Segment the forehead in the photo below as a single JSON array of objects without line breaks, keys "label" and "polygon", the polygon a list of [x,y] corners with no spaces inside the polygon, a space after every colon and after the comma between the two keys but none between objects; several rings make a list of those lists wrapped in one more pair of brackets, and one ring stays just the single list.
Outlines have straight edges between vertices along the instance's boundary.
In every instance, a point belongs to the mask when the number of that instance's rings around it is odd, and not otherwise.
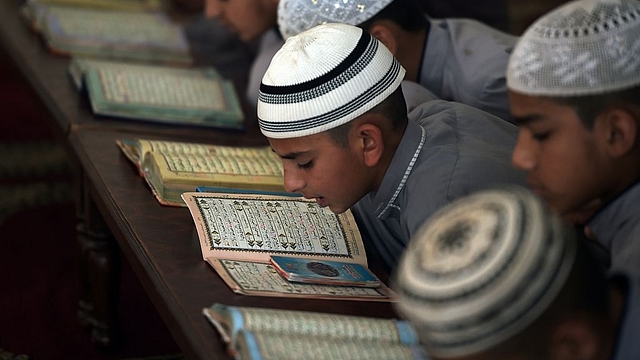
[{"label": "forehead", "polygon": [[512,116],[519,125],[526,125],[533,122],[550,121],[574,121],[579,120],[578,116],[574,108],[556,101],[547,97],[540,96],[526,95],[511,91],[509,91],[509,96]]},{"label": "forehead", "polygon": [[295,154],[315,152],[331,149],[337,146],[330,136],[327,132],[322,132],[320,133],[301,137],[282,139],[268,138],[270,144],[273,149],[278,155],[283,157]]}]

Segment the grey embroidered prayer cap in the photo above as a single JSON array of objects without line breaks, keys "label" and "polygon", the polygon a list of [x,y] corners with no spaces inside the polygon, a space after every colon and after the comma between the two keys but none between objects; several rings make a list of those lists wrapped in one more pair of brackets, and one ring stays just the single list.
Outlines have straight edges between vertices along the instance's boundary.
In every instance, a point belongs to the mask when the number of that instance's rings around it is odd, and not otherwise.
[{"label": "grey embroidered prayer cap", "polygon": [[362,115],[383,101],[398,88],[406,72],[385,46],[367,32],[351,25],[332,23],[315,27],[288,39],[283,46],[274,56],[262,80],[258,100],[257,111],[259,127],[264,135],[271,138],[290,138],[306,136],[322,132],[346,123]]},{"label": "grey embroidered prayer cap", "polygon": [[507,73],[507,85],[509,89],[526,95],[573,96],[599,94],[626,89],[640,84],[640,0],[580,0],[568,3],[544,15],[530,26],[520,38],[510,58]]},{"label": "grey embroidered prayer cap", "polygon": [[392,2],[392,0],[280,0],[278,6],[278,24],[280,32],[285,39],[318,25],[329,23],[343,23],[351,25],[358,25],[368,20]]},{"label": "grey embroidered prayer cap", "polygon": [[421,340],[430,355],[445,358],[474,354],[491,348],[517,334],[537,319],[555,298],[563,286],[573,265],[576,249],[574,233],[565,228],[557,217],[548,213],[542,201],[528,190],[517,185],[481,191],[457,200],[440,210],[425,222],[404,253],[392,278],[392,286],[400,297],[395,310],[415,324]]}]

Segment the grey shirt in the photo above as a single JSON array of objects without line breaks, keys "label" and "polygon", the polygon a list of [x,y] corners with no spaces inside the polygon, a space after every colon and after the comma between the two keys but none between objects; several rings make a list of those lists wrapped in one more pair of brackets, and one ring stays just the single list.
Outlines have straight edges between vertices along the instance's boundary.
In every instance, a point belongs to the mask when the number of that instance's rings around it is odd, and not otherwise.
[{"label": "grey shirt", "polygon": [[507,183],[525,184],[525,174],[511,166],[511,154],[517,135],[517,127],[491,115],[463,104],[439,100],[435,100],[419,106],[409,114],[410,121],[378,190],[368,194],[352,207],[369,252],[375,252],[389,271],[395,266],[409,240],[428,217],[443,206],[458,198],[494,184]]},{"label": "grey shirt", "polygon": [[429,19],[431,25],[424,50],[419,82],[441,99],[460,102],[485,111],[511,122],[510,108],[506,84],[506,72],[508,59],[518,37],[494,29],[477,21],[468,19]]},{"label": "grey shirt", "polygon": [[640,182],[629,187],[626,191],[604,207],[589,221],[588,226],[597,240],[610,251],[611,259],[611,266],[609,271],[612,276],[620,276],[626,278],[629,285],[625,314],[619,333],[615,359],[640,359],[640,342],[638,341],[640,332]]}]

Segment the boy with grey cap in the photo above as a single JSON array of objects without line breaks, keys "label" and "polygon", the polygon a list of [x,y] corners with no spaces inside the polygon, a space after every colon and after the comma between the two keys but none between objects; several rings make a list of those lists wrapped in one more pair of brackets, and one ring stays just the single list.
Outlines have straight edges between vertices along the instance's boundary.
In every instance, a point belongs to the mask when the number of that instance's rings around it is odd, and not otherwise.
[{"label": "boy with grey cap", "polygon": [[291,192],[298,192],[339,214],[352,207],[371,254],[377,252],[387,270],[393,267],[414,231],[435,211],[452,200],[495,183],[524,183],[523,174],[510,165],[510,155],[517,131],[516,127],[498,118],[466,105],[439,100],[423,103],[407,116],[404,99],[400,85],[405,71],[384,45],[358,27],[334,23],[315,27],[289,39],[274,57],[262,80],[258,104],[258,123],[263,134],[268,138],[272,148],[283,160],[285,188]]},{"label": "boy with grey cap", "polygon": [[558,217],[547,211],[542,200],[523,187],[512,186],[481,191],[457,200],[433,215],[413,237],[392,278],[392,286],[398,294],[396,310],[416,327],[421,341],[431,359],[479,360],[484,359],[542,359],[549,360],[598,359],[640,359],[640,345],[636,339],[622,336],[618,331],[634,320],[620,288],[606,279],[605,270],[588,246],[590,241],[576,236],[575,229],[563,225]]},{"label": "boy with grey cap", "polygon": [[406,70],[406,80],[417,82],[441,99],[459,102],[475,107],[509,121],[511,118],[505,80],[505,73],[508,57],[518,38],[471,19],[432,19],[425,15],[415,0],[280,0],[278,7],[278,26],[285,39],[311,27],[326,23],[342,23],[358,26],[368,31],[388,48]]},{"label": "boy with grey cap", "polygon": [[[526,30],[515,49],[508,65],[507,79],[514,119],[520,124],[519,137],[512,157],[515,166],[526,171],[529,186],[546,201],[550,208],[568,220],[585,224],[589,234],[611,253],[610,275],[625,280],[628,288],[628,311],[634,314],[621,331],[622,338],[637,336],[640,330],[640,0],[582,0],[566,4],[543,16]],[[633,357],[624,356],[628,349],[619,349],[621,358],[640,358],[637,351]]]}]

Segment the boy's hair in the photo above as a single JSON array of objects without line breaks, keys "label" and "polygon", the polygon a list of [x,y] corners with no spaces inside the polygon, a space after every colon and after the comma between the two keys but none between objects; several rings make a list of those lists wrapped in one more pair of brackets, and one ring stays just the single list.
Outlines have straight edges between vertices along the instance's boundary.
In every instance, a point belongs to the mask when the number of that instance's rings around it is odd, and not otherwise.
[{"label": "boy's hair", "polygon": [[[576,112],[583,125],[589,130],[593,129],[595,118],[604,111],[614,107],[631,105],[636,107],[640,107],[640,86],[636,86],[629,89],[602,94],[566,97],[549,97],[549,99],[558,103],[572,107]],[[640,114],[635,115],[640,117]]]},{"label": "boy's hair", "polygon": [[[402,87],[400,86],[388,97],[363,115],[370,114],[380,114],[391,123],[393,129],[396,130],[402,127],[408,120],[405,99],[402,91]],[[341,147],[346,147],[348,144],[348,135],[353,122],[349,122],[327,131],[334,142]]]},{"label": "boy's hair", "polygon": [[367,20],[360,24],[358,26],[368,31],[376,20],[389,20],[395,23],[405,30],[411,32],[415,32],[428,28],[428,22],[424,12],[415,0],[394,0],[379,12]]}]

